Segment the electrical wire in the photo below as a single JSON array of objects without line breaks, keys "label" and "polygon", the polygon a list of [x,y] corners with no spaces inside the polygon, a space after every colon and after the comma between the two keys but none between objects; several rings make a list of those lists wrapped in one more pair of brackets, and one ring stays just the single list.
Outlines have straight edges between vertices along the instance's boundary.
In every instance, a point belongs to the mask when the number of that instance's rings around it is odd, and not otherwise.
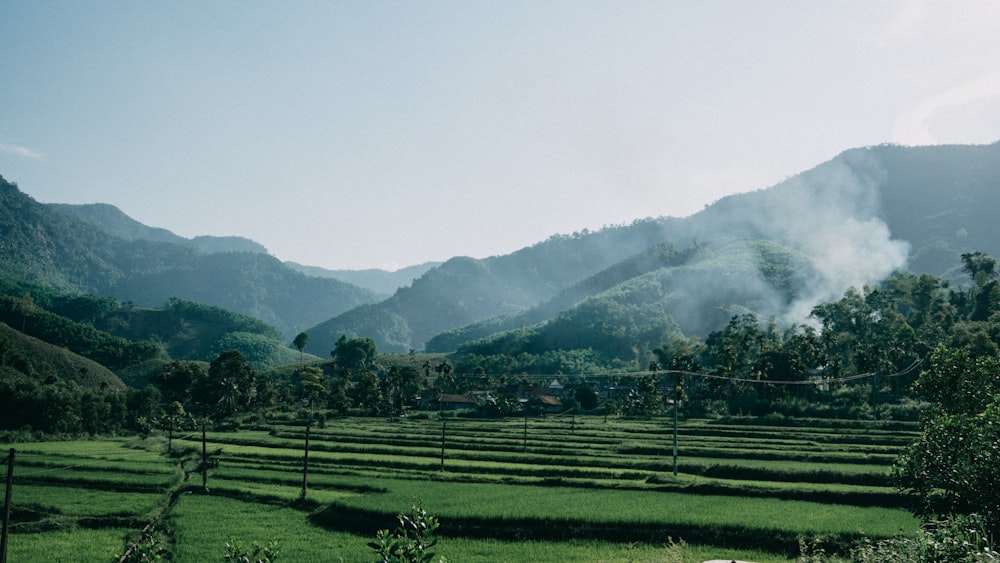
[{"label": "electrical wire", "polygon": [[917,359],[903,370],[889,374],[880,374],[876,372],[870,372],[846,376],[834,377],[827,377],[819,376],[804,380],[777,380],[737,377],[680,370],[664,370],[610,373],[598,374],[517,374],[457,374],[456,379],[465,377],[476,378],[490,377],[546,380],[547,379],[582,379],[633,378],[666,375],[677,375],[734,382],[773,385],[820,385],[853,381],[876,377],[891,378],[903,376],[913,372],[924,360]]}]

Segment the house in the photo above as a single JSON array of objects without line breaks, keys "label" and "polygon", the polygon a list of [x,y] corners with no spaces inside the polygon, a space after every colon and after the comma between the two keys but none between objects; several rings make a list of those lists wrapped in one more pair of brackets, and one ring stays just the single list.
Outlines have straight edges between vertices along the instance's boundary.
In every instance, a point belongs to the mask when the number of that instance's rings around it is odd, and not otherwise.
[{"label": "house", "polygon": [[442,393],[438,399],[438,406],[440,410],[448,410],[471,409],[476,408],[476,400],[472,395]]},{"label": "house", "polygon": [[561,399],[552,395],[542,394],[535,394],[528,399],[528,404],[531,409],[546,413],[559,413],[563,411],[563,407]]}]

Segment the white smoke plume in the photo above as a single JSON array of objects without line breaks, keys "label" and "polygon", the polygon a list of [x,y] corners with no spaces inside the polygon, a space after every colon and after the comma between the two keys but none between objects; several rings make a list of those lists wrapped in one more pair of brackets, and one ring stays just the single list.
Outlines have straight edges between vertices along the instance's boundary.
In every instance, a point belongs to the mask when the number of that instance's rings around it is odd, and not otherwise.
[{"label": "white smoke plume", "polygon": [[[910,246],[905,241],[893,240],[888,227],[879,216],[880,201],[879,188],[886,176],[878,160],[866,150],[850,152],[766,190],[726,198],[692,219],[690,226],[701,240],[717,240],[721,237],[768,239],[788,245],[807,256],[814,272],[796,292],[796,299],[783,310],[764,311],[757,309],[759,313],[771,314],[785,326],[805,322],[813,308],[821,302],[839,299],[849,288],[878,283],[906,264]],[[744,286],[760,286],[762,280],[743,280]],[[776,302],[773,295],[761,294],[761,302]]]}]

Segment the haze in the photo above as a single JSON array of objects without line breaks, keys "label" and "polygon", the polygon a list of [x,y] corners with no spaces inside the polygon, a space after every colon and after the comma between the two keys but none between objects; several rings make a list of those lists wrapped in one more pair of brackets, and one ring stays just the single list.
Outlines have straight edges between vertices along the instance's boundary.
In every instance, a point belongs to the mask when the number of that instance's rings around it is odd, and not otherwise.
[{"label": "haze", "polygon": [[184,235],[240,235],[255,239],[281,259],[333,268],[396,267],[460,255],[482,257],[509,252],[551,236],[659,215],[688,216],[726,194],[765,188],[853,147],[891,142],[904,144],[991,143],[1000,137],[1000,2],[955,2],[586,2],[560,2],[6,2],[0,10],[0,174],[41,202],[113,204],[139,221]]}]

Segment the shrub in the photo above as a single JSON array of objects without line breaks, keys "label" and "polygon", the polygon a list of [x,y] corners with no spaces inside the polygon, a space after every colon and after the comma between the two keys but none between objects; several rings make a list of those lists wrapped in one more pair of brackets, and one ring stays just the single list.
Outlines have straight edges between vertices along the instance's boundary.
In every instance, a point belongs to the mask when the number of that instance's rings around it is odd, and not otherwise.
[{"label": "shrub", "polygon": [[[378,556],[378,561],[385,563],[428,563],[435,560],[435,554],[429,550],[437,543],[437,538],[433,536],[441,524],[437,518],[427,514],[419,502],[412,506],[409,514],[397,514],[399,525],[393,533],[386,529],[379,530],[376,535],[376,541],[368,544]],[[436,560],[443,563],[445,558],[441,557]]]},{"label": "shrub", "polygon": [[263,545],[256,540],[252,542],[249,548],[244,547],[239,541],[231,537],[225,546],[225,550],[224,561],[236,563],[272,563],[278,559],[279,553],[277,540],[273,540]]},{"label": "shrub", "polygon": [[903,537],[875,542],[866,539],[861,545],[852,552],[853,559],[860,563],[933,562],[943,561],[975,563],[1000,561],[1000,554],[992,549],[983,519],[977,515],[957,516],[947,520],[930,522],[924,525],[916,538]]}]

